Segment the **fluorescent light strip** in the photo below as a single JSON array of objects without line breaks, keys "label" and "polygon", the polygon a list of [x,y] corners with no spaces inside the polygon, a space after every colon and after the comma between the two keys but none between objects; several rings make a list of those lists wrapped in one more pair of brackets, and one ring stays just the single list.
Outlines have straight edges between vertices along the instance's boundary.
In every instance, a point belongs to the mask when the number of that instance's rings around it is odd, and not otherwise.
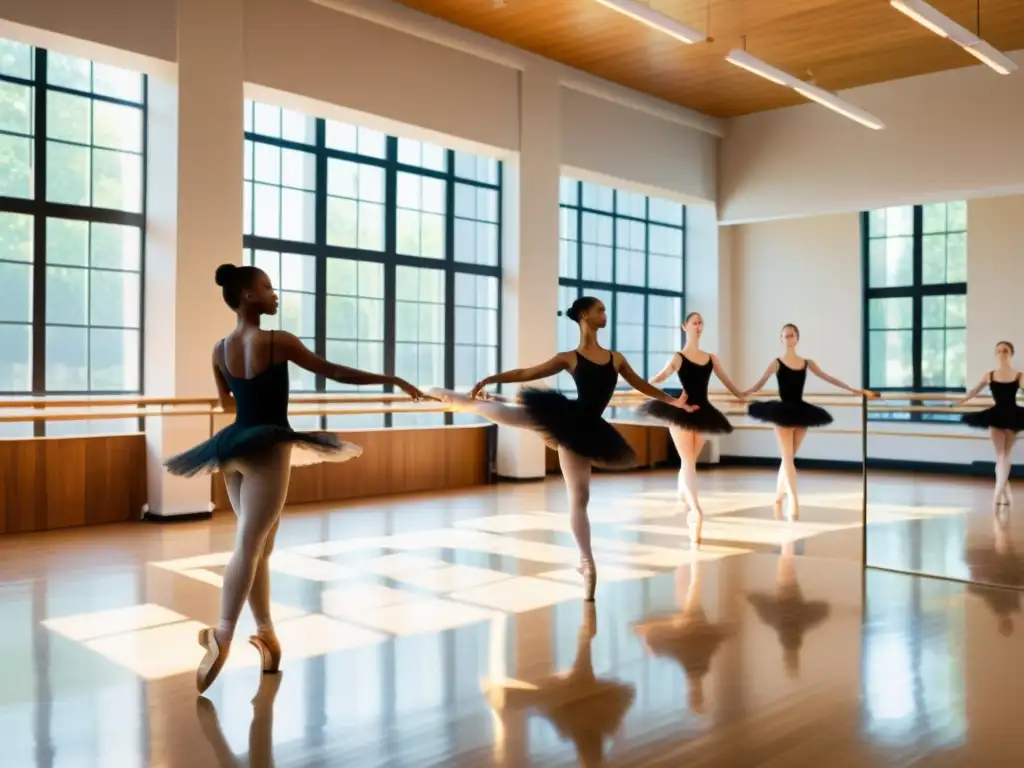
[{"label": "fluorescent light strip", "polygon": [[831,92],[809,83],[804,82],[781,70],[772,66],[742,50],[732,50],[725,59],[732,64],[779,85],[793,89],[804,97],[874,130],[880,130],[885,127],[881,120],[848,102]]},{"label": "fluorescent light strip", "polygon": [[705,34],[684,25],[672,18],[654,10],[649,6],[633,0],[597,0],[598,3],[668,35],[682,42],[689,44],[703,42],[707,39]]},{"label": "fluorescent light strip", "polygon": [[952,20],[922,0],[890,0],[891,6],[936,34],[950,40],[1000,74],[1007,75],[1018,68],[1014,61],[967,29]]}]

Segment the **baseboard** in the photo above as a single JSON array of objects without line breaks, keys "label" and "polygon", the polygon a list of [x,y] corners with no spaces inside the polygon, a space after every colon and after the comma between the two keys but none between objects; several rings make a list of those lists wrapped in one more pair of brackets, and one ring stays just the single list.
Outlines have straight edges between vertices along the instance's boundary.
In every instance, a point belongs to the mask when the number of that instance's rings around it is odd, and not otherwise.
[{"label": "baseboard", "polygon": [[[989,477],[993,475],[995,467],[993,462],[974,462],[970,464],[943,462],[931,462],[878,458],[868,458],[867,465],[869,470],[891,471],[973,477]],[[861,462],[836,460],[797,458],[795,463],[799,469],[858,472],[862,471]],[[776,457],[721,455],[718,466],[770,468],[777,468],[780,460]],[[1011,471],[1011,478],[1024,478],[1024,465],[1015,465]]]},{"label": "baseboard", "polygon": [[520,484],[541,482],[545,480],[547,476],[529,477],[511,477],[495,474],[493,476],[495,482],[500,483],[509,483]]},{"label": "baseboard", "polygon": [[167,524],[172,523],[202,521],[211,519],[213,515],[213,511],[201,511],[188,513],[172,514],[164,515],[148,511],[143,514],[142,519],[147,522],[162,523]]},{"label": "baseboard", "polygon": [[[718,464],[697,465],[704,466],[766,468],[777,469],[779,465],[779,459],[775,457],[728,455],[720,455]],[[835,460],[809,459],[797,457],[795,464],[799,468],[846,472],[862,472],[861,462]]]}]

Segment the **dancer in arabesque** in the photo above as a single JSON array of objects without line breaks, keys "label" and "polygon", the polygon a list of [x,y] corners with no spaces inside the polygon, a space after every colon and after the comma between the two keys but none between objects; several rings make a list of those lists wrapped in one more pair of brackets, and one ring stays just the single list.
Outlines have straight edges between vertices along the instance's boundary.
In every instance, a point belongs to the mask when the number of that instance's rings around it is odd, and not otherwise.
[{"label": "dancer in arabesque", "polygon": [[[564,313],[580,327],[580,340],[576,349],[558,354],[546,362],[530,368],[511,370],[488,377],[478,383],[467,397],[442,388],[429,390],[426,395],[442,400],[458,410],[468,411],[501,425],[537,430],[558,453],[560,466],[569,496],[571,528],[580,553],[580,571],[585,583],[585,599],[592,602],[596,589],[597,571],[591,544],[588,510],[592,467],[623,469],[632,467],[636,460],[634,452],[618,431],[601,416],[611,400],[620,376],[638,391],[672,408],[691,409],[685,402],[651,386],[636,374],[622,355],[603,348],[598,341],[598,332],[608,324],[604,303],[593,297],[581,297]],[[577,399],[573,400],[552,389],[524,388],[519,394],[519,406],[479,398],[486,387],[497,384],[530,382],[550,377],[564,371],[572,375],[577,387]]]}]

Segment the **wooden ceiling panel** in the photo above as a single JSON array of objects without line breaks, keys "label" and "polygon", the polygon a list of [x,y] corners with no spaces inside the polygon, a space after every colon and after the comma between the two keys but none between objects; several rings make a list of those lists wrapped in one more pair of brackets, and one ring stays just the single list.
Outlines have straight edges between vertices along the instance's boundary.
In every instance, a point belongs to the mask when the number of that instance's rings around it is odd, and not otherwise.
[{"label": "wooden ceiling panel", "polygon": [[[852,87],[977,64],[972,56],[893,9],[887,0],[649,0],[650,7],[712,37],[708,43],[687,45],[590,0],[398,0],[401,4],[634,89],[713,116],[730,117],[804,102],[799,95],[728,64],[724,58],[730,49],[746,47],[750,53],[783,70],[833,91]],[[981,36],[1004,52],[1024,48],[1024,0],[981,0]],[[935,8],[970,30],[977,30],[977,0],[929,0]]]}]

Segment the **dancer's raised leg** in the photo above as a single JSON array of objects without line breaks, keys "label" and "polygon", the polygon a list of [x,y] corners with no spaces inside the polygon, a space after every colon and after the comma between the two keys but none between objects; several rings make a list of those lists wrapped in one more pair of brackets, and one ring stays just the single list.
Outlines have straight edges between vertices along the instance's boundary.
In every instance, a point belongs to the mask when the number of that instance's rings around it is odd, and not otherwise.
[{"label": "dancer's raised leg", "polygon": [[438,388],[432,388],[424,393],[449,405],[458,410],[473,413],[502,426],[525,428],[532,426],[532,421],[527,410],[521,407],[498,401],[479,398],[474,398],[449,390]]}]

